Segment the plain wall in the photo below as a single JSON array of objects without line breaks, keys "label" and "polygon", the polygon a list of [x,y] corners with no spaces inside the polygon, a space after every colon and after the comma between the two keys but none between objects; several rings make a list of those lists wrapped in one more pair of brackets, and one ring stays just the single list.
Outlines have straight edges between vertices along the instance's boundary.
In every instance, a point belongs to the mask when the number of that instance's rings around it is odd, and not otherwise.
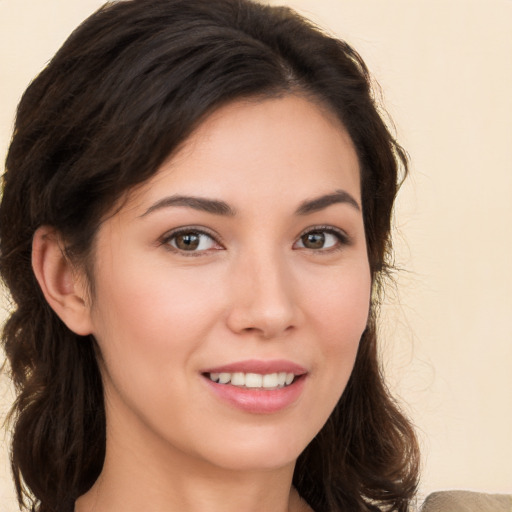
[{"label": "plain wall", "polygon": [[[383,89],[383,102],[395,123],[397,136],[411,156],[411,175],[401,191],[396,214],[396,262],[403,270],[396,273],[397,287],[392,289],[383,311],[382,348],[390,385],[402,399],[419,432],[425,458],[420,496],[436,489],[457,488],[512,493],[512,229],[512,0],[290,0],[270,3],[291,5],[351,44],[360,52]],[[103,2],[92,0],[0,0],[0,154],[4,157],[9,140],[16,103],[29,81],[44,65],[76,25]],[[3,445],[0,454],[0,508],[6,512],[16,511],[7,465],[7,453]],[[0,413],[6,409],[12,397],[4,378],[0,394]]]}]

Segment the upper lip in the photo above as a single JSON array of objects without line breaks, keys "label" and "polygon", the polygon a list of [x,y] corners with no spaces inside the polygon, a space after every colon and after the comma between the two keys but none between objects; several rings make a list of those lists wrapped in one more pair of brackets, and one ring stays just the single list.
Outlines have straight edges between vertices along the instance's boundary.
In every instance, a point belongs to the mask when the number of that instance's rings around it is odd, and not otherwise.
[{"label": "upper lip", "polygon": [[238,372],[245,373],[268,374],[281,372],[292,373],[296,375],[301,375],[307,373],[306,368],[296,363],[286,360],[246,360],[242,361],[234,362],[219,366],[208,368],[202,371],[202,373],[234,373]]}]

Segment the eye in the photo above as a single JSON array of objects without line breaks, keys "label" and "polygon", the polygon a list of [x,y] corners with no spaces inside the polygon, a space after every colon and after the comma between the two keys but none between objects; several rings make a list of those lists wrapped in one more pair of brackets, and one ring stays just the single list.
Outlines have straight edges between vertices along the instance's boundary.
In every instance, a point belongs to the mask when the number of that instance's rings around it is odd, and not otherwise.
[{"label": "eye", "polygon": [[198,230],[187,228],[188,229],[173,232],[165,236],[161,243],[165,244],[178,251],[183,252],[195,253],[207,251],[211,249],[220,249],[221,247],[213,237],[207,233]]},{"label": "eye", "polygon": [[314,228],[302,234],[294,245],[294,248],[317,250],[324,250],[333,249],[342,245],[345,245],[349,242],[347,237],[343,232],[331,227],[329,228]]}]

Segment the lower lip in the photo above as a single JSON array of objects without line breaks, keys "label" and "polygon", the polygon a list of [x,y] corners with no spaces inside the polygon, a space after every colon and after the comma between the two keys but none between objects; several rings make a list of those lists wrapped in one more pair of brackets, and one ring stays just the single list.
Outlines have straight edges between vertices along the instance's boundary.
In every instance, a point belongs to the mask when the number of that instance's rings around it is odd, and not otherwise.
[{"label": "lower lip", "polygon": [[302,375],[291,384],[280,389],[268,390],[238,387],[230,384],[221,384],[213,382],[206,375],[204,378],[210,388],[221,400],[240,410],[255,414],[270,414],[279,412],[289,407],[296,402],[303,391],[306,375]]}]

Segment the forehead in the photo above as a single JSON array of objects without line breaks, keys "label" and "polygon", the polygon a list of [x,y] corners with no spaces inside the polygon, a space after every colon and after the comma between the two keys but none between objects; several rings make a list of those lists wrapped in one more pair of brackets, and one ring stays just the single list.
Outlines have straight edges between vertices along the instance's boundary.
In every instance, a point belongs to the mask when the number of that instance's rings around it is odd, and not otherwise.
[{"label": "forehead", "polygon": [[279,98],[237,101],[220,108],[204,120],[175,153],[169,157],[156,174],[142,185],[129,199],[133,202],[151,203],[174,189],[179,193],[220,197],[232,203],[245,204],[258,200],[296,200],[298,195],[306,197],[342,188],[360,200],[360,180],[358,159],[351,138],[337,117],[322,106],[301,96],[287,96]]}]

